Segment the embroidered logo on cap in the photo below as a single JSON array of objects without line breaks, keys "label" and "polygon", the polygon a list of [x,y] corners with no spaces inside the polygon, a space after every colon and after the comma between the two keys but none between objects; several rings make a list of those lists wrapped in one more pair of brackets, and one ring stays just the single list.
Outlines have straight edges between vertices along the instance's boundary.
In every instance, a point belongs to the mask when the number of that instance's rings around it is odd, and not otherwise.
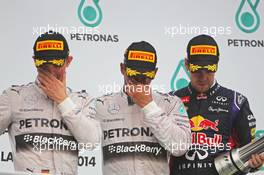
[{"label": "embroidered logo on cap", "polygon": [[206,45],[197,45],[195,46],[191,46],[190,53],[190,55],[212,55],[217,56],[217,48],[216,46]]},{"label": "embroidered logo on cap", "polygon": [[36,49],[36,51],[53,50],[64,50],[64,46],[63,41],[51,40],[44,40],[46,41],[41,41],[37,42]]},{"label": "embroidered logo on cap", "polygon": [[217,64],[215,64],[203,66],[193,64],[189,64],[189,68],[191,72],[194,72],[200,69],[207,69],[209,71],[216,72],[217,70]]},{"label": "embroidered logo on cap", "polygon": [[128,60],[132,60],[141,61],[150,62],[154,63],[155,61],[155,54],[150,52],[138,51],[129,51],[128,56]]},{"label": "embroidered logo on cap", "polygon": [[65,59],[60,59],[48,60],[44,60],[36,59],[34,60],[35,62],[36,67],[39,67],[43,65],[44,64],[48,63],[52,64],[56,66],[60,66],[59,67],[64,65],[65,61]]},{"label": "embroidered logo on cap", "polygon": [[155,77],[156,73],[156,71],[141,72],[140,72],[136,70],[134,70],[130,68],[126,68],[126,72],[127,76],[132,76],[143,75],[149,78],[153,79]]}]

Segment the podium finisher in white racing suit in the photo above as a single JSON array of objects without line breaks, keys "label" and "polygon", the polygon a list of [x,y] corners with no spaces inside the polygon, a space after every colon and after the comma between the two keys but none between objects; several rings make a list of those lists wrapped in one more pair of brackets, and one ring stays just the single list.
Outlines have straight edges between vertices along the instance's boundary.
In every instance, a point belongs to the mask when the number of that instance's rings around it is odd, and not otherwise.
[{"label": "podium finisher in white racing suit", "polygon": [[0,133],[2,133],[8,128],[9,137],[11,143],[15,170],[30,173],[65,174],[73,175],[77,174],[78,152],[78,148],[92,148],[100,142],[100,135],[101,131],[99,122],[90,117],[88,106],[92,98],[87,95],[83,92],[75,93],[66,88],[66,69],[70,64],[73,58],[69,54],[69,49],[66,40],[61,34],[50,31],[39,36],[36,41],[34,47],[34,61],[38,71],[38,76],[36,81],[23,86],[14,86],[4,91],[0,98]]},{"label": "podium finisher in white racing suit", "polygon": [[102,143],[103,157],[103,175],[165,175],[169,174],[168,153],[178,156],[183,155],[188,147],[191,140],[189,121],[183,104],[178,97],[151,91],[150,84],[157,71],[156,65],[157,61],[157,56],[154,47],[145,41],[132,43],[126,51],[124,63],[120,63],[120,68],[124,78],[124,84],[123,88],[120,92],[107,95],[101,97],[96,100],[96,117],[100,120],[103,133]]}]

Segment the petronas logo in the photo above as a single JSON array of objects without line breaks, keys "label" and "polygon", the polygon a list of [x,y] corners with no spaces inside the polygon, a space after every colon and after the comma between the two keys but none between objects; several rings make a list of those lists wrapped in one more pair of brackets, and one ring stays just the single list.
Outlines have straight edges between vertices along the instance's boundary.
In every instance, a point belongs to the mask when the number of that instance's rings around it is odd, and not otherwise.
[{"label": "petronas logo", "polygon": [[90,27],[95,27],[99,25],[101,23],[102,19],[102,11],[99,5],[99,0],[92,0],[93,3],[88,4],[86,1],[88,0],[81,0],[80,4],[78,8],[78,16],[80,20],[85,26]]},{"label": "petronas logo", "polygon": [[239,29],[246,33],[252,33],[256,31],[259,27],[260,23],[260,17],[257,11],[258,3],[259,5],[260,0],[255,0],[255,3],[252,2],[252,0],[242,0],[238,9],[236,13],[236,23]]},{"label": "petronas logo", "polygon": [[172,76],[170,86],[172,91],[174,91],[182,88],[187,86],[190,80],[190,75],[188,71],[186,70],[184,62],[184,59],[181,59],[175,71]]}]

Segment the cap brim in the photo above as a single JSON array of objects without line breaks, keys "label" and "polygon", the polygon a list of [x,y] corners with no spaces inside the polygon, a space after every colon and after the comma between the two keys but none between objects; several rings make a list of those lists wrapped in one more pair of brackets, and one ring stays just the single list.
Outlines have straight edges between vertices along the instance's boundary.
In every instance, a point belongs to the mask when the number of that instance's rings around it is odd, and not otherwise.
[{"label": "cap brim", "polygon": [[155,75],[156,74],[155,69],[152,68],[152,69],[144,67],[133,67],[129,66],[131,67],[125,67],[130,69],[127,73],[126,71],[126,75],[129,77],[132,77],[141,76],[149,78],[154,79]]},{"label": "cap brim", "polygon": [[218,64],[216,62],[206,61],[192,61],[194,62],[189,62],[189,64],[192,64],[201,66],[205,66],[214,64]]},{"label": "cap brim", "polygon": [[[188,58],[190,63],[205,62],[207,63],[207,62],[211,64],[214,63],[212,64],[218,63],[219,59],[219,58],[218,56],[208,55],[192,55],[194,56],[189,56],[189,58]],[[204,63],[200,63],[202,64]]]},{"label": "cap brim", "polygon": [[34,59],[40,59],[47,60],[62,59],[66,59],[67,57],[68,56],[63,56],[53,55],[45,56],[41,55],[43,56],[33,56]]},{"label": "cap brim", "polygon": [[157,68],[153,69],[145,67],[140,67],[136,66],[138,67],[128,66],[130,67],[127,66],[126,68],[131,68],[129,69],[135,70],[142,73],[147,72],[153,71]]},{"label": "cap brim", "polygon": [[49,58],[49,59],[38,58],[34,58],[34,62],[36,66],[37,67],[38,67],[42,66],[46,64],[50,64],[60,67],[64,65],[66,61],[66,60],[62,58],[54,59]]},{"label": "cap brim", "polygon": [[[189,64],[190,68],[189,66],[191,72],[195,72],[199,70],[207,70],[211,72],[216,72],[218,68],[218,66],[217,62],[207,61],[191,61],[193,62],[189,62]],[[201,66],[202,68],[197,68],[199,65],[199,67]],[[192,64],[192,69],[191,67],[190,65]]]}]

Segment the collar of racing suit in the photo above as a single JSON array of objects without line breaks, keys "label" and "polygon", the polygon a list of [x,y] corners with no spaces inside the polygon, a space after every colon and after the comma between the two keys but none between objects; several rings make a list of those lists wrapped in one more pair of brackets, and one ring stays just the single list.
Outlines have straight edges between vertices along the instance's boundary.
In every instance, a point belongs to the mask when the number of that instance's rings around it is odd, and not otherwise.
[{"label": "collar of racing suit", "polygon": [[207,92],[203,93],[202,94],[197,92],[191,85],[191,83],[189,83],[188,88],[190,94],[196,97],[197,100],[201,100],[206,99],[211,96],[215,94],[220,87],[220,86],[215,79],[213,84]]},{"label": "collar of racing suit", "polygon": [[48,97],[43,90],[39,87],[40,83],[37,77],[35,81],[35,86],[38,92],[46,98],[48,98]]}]

